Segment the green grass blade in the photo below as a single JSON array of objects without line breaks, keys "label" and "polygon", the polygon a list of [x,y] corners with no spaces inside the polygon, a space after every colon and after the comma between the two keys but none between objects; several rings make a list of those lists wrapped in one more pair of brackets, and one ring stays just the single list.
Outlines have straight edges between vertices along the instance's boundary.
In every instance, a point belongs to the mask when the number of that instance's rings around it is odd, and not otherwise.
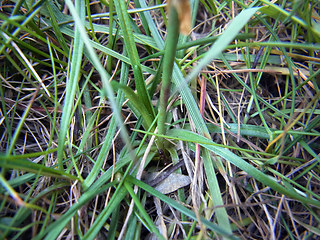
[{"label": "green grass blade", "polygon": [[130,24],[130,20],[127,11],[127,7],[125,2],[120,0],[115,0],[114,3],[118,18],[119,18],[119,22],[122,32],[124,38],[123,39],[130,59],[134,74],[135,79],[135,83],[138,94],[141,99],[141,103],[143,103],[151,116],[155,117],[155,114],[152,105],[150,97],[146,88],[139,59],[138,53],[134,39],[133,32]]},{"label": "green grass blade", "polygon": [[[43,239],[45,235],[47,235],[46,239],[55,239],[58,235],[65,227],[71,219],[77,212],[81,207],[93,198],[98,194],[107,190],[107,189],[115,184],[115,182],[108,183],[112,175],[113,171],[112,166],[97,180],[92,184],[88,190],[84,192],[78,200],[77,204],[75,204],[60,218],[56,221],[50,224],[43,233],[39,234],[35,239],[37,240]],[[131,161],[130,157],[128,156],[118,160],[115,167],[115,172],[116,172]],[[125,192],[121,194],[126,194],[126,190]],[[119,200],[119,196],[117,199]]]},{"label": "green grass blade", "polygon": [[51,168],[38,164],[32,162],[26,159],[25,155],[20,155],[18,159],[14,156],[1,156],[0,154],[0,166],[4,168],[8,168],[17,170],[18,171],[26,171],[38,174],[40,174],[40,173],[45,176],[58,178],[70,180],[79,180],[77,177],[67,173],[66,172]]},{"label": "green grass blade", "polygon": [[[174,200],[159,192],[145,183],[140,181],[135,178],[128,176],[127,179],[132,183],[138,186],[154,196],[178,210],[182,213],[194,220],[197,221],[197,219],[195,213]],[[229,239],[238,239],[235,237],[231,234],[227,232],[221,227],[217,225],[216,225],[209,221],[201,217],[201,220],[204,225],[209,229],[218,234]]]},{"label": "green grass blade", "polygon": [[197,65],[192,71],[186,78],[187,83],[188,82],[193,79],[198,75],[202,68],[203,68],[209,64],[212,60],[221,54],[230,43],[230,42],[234,40],[236,36],[243,27],[247,24],[250,19],[259,9],[260,8],[249,8],[244,10],[238,15],[234,18],[228,27],[210,49]]},{"label": "green grass blade", "polygon": [[[169,96],[170,94],[171,82],[173,66],[176,54],[176,49],[178,41],[179,35],[179,24],[178,11],[174,5],[170,4],[168,33],[165,44],[165,53],[163,59],[163,67],[161,87],[159,103],[158,112],[159,116],[157,125],[159,134],[165,134],[166,132],[167,109]],[[164,148],[163,143],[163,139],[159,139],[159,145],[160,149]]]},{"label": "green grass blade", "polygon": [[58,25],[57,20],[57,15],[56,17],[51,7],[51,3],[50,5],[47,1],[46,6],[49,12],[50,16],[50,20],[52,24],[53,28],[54,31],[58,41],[60,44],[64,52],[68,53],[68,47],[64,37],[63,36]]},{"label": "green grass blade", "polygon": [[[72,51],[72,55],[70,59],[70,67],[69,74],[67,79],[66,88],[66,93],[61,120],[61,124],[59,137],[58,144],[58,153],[57,157],[60,170],[64,168],[62,162],[65,143],[65,139],[70,125],[72,116],[71,117],[71,113],[74,103],[76,89],[80,75],[80,68],[83,55],[83,51],[84,43],[78,28],[75,28],[75,33],[73,46]],[[76,5],[78,6],[77,13],[81,18],[83,22],[84,19],[84,2],[81,0],[77,0]]]},{"label": "green grass blade", "polygon": [[306,204],[311,204],[315,206],[320,206],[320,201],[318,201],[304,197],[297,192],[289,190],[284,186],[278,183],[270,177],[259,170],[250,164],[245,161],[241,158],[228,150],[220,147],[214,146],[212,141],[204,137],[189,131],[184,130],[180,129],[173,129],[167,134],[175,136],[184,141],[191,141],[187,139],[192,139],[195,143],[199,143],[202,146],[230,162],[244,171],[262,183],[268,186],[274,190],[294,199],[302,202]]},{"label": "green grass blade", "polygon": [[125,187],[121,187],[121,189],[117,191],[117,194],[114,194],[110,200],[107,207],[102,211],[96,219],[95,221],[90,228],[83,237],[85,239],[91,240],[95,239],[98,233],[105,223],[108,218],[113,212],[114,208],[116,208],[127,194]]},{"label": "green grass blade", "polygon": [[[62,215],[59,219],[47,227],[47,229],[42,234],[35,237],[34,239],[36,240],[45,239],[49,240],[52,239],[56,239],[60,233],[71,220],[76,213],[77,215],[77,211],[90,200],[94,197],[100,192],[106,191],[109,187],[111,187],[116,183],[112,182],[109,182],[111,183],[108,183],[100,189],[93,189],[96,191],[88,191],[82,194],[82,195],[78,200],[78,202],[70,207],[66,213]],[[47,236],[44,238],[45,234]]]},{"label": "green grass blade", "polygon": [[160,233],[158,229],[157,229],[149,216],[142,205],[140,201],[137,197],[131,186],[125,181],[124,184],[124,186],[127,190],[131,196],[134,201],[135,204],[138,209],[148,224],[149,228],[151,229],[152,233],[155,233],[159,240],[160,239],[164,239],[164,238]]},{"label": "green grass blade", "polygon": [[[113,116],[111,119],[107,134],[106,134],[103,145],[102,146],[98,156],[96,162],[93,167],[93,168],[86,179],[84,181],[82,186],[84,190],[87,190],[95,180],[99,173],[100,173],[100,169],[111,146],[114,135],[115,135],[117,124],[116,116]],[[122,63],[120,80],[120,84],[125,83],[127,78],[128,78],[128,74],[129,68],[127,64],[123,63]],[[116,100],[117,102],[117,106],[119,109],[123,101],[123,93],[121,89],[119,89]]]},{"label": "green grass blade", "polygon": [[88,50],[88,55],[94,66],[98,71],[101,77],[102,82],[104,87],[103,92],[108,98],[112,107],[117,123],[121,130],[120,132],[122,139],[126,145],[130,148],[131,146],[126,128],[124,127],[119,109],[118,109],[113,90],[109,81],[110,77],[100,62],[91,44],[82,22],[79,17],[75,8],[70,0],[67,0],[66,2],[72,15],[74,18],[77,27],[86,47],[87,52]]},{"label": "green grass blade", "polygon": [[33,95],[33,96],[24,112],[19,122],[18,126],[17,126],[10,142],[10,144],[7,151],[7,155],[11,155],[13,152],[15,145],[15,144],[18,139],[18,137],[26,119],[33,103],[35,98],[36,98],[37,92]]}]

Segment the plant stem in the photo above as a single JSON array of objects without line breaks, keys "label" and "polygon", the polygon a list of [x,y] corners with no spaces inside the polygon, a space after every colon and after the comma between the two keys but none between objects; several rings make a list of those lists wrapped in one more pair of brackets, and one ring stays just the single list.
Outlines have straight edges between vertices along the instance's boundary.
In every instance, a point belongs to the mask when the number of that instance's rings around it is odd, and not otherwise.
[{"label": "plant stem", "polygon": [[[179,36],[179,23],[178,14],[176,9],[172,3],[169,7],[169,14],[168,31],[166,40],[165,45],[165,49],[163,65],[162,85],[161,87],[159,107],[158,114],[159,114],[158,123],[158,133],[165,136],[166,130],[165,124],[167,117],[166,109],[168,104],[168,100],[170,93],[171,81],[173,66],[175,58],[177,45]],[[164,139],[160,138],[158,148],[163,149]]]}]

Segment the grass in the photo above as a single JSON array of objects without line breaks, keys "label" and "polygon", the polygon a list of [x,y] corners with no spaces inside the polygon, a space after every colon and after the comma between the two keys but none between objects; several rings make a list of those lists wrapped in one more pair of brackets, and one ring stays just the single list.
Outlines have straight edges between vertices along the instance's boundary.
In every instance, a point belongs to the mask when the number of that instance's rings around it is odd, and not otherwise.
[{"label": "grass", "polygon": [[[173,1],[168,5],[159,1],[146,2],[142,0],[128,1],[27,1],[2,1],[0,8],[0,92],[1,98],[0,137],[0,239],[210,239],[319,239],[320,129],[319,103],[320,5],[318,1],[241,1]],[[160,175],[151,182],[151,173]]]}]

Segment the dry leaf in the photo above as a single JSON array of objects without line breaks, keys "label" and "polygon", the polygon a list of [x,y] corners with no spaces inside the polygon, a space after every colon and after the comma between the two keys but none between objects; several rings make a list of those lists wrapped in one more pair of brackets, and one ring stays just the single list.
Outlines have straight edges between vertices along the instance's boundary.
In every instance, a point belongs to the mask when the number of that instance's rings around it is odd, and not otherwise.
[{"label": "dry leaf", "polygon": [[[171,3],[176,9],[178,14],[180,29],[180,33],[187,35],[190,33],[191,29],[191,12],[189,0],[168,0],[168,5],[169,7]],[[170,9],[170,7],[167,8]]]},{"label": "dry leaf", "polygon": [[[182,174],[175,173],[171,173],[168,177],[155,186],[155,189],[164,194],[168,194],[173,192],[177,190],[190,184],[191,182],[190,177]],[[152,173],[149,173],[147,178],[153,180],[159,173],[160,172],[156,172]],[[163,174],[166,172],[162,172],[159,174]]]}]

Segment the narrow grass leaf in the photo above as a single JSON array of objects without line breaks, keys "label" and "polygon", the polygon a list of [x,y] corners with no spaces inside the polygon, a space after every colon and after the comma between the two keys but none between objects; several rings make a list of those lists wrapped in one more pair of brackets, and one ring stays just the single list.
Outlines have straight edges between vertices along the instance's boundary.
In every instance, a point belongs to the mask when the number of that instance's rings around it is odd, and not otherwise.
[{"label": "narrow grass leaf", "polygon": [[212,145],[212,141],[200,135],[196,134],[192,132],[181,129],[173,129],[168,132],[168,135],[179,137],[182,141],[190,141],[191,138],[193,142],[198,143],[202,146],[230,162],[234,165],[238,167],[262,183],[276,191],[294,199],[302,202],[306,204],[311,204],[320,207],[320,201],[318,201],[301,196],[298,192],[292,191],[276,182],[276,181],[253,166],[245,161],[243,159],[226,149]]},{"label": "narrow grass leaf", "polygon": [[156,227],[146,211],[142,205],[140,201],[137,197],[135,193],[132,188],[126,180],[124,183],[124,186],[127,190],[131,196],[134,201],[135,204],[138,209],[145,220],[148,224],[148,226],[151,230],[151,232],[155,233],[159,240],[160,239],[165,239],[160,233],[158,229]]},{"label": "narrow grass leaf", "polygon": [[31,172],[36,174],[40,174],[44,176],[53,177],[64,179],[72,181],[76,180],[80,180],[77,177],[60,170],[55,169],[44,166],[40,164],[34,163],[28,160],[24,159],[18,159],[13,156],[11,158],[5,157],[1,157],[0,155],[0,166],[4,168],[8,168],[17,170],[18,171],[26,171]]},{"label": "narrow grass leaf", "polygon": [[[132,183],[138,186],[146,191],[150,194],[158,198],[169,205],[173,207],[182,213],[194,220],[197,221],[197,219],[195,213],[174,200],[159,192],[145,183],[140,181],[135,178],[128,176],[127,179]],[[201,220],[204,225],[209,229],[218,234],[229,239],[238,239],[231,234],[227,232],[221,227],[217,225],[216,225],[209,221],[201,217]]]},{"label": "narrow grass leaf", "polygon": [[[83,189],[86,190],[89,188],[96,178],[100,172],[100,169],[111,146],[113,138],[115,134],[117,126],[116,116],[114,114],[111,119],[107,134],[106,134],[103,145],[102,146],[93,168],[86,179],[85,180],[83,184]],[[121,69],[120,84],[121,84],[125,83],[127,78],[128,78],[128,74],[129,68],[127,64],[123,62],[122,65]],[[123,94],[124,96],[122,89],[119,89],[117,96],[116,103],[117,101],[117,107],[120,108],[121,104],[123,101]],[[124,54],[125,56],[125,51]]]},{"label": "narrow grass leaf", "polygon": [[[82,194],[78,201],[69,208],[67,212],[63,214],[60,218],[46,228],[45,232],[36,236],[34,239],[36,240],[45,239],[47,240],[56,239],[60,233],[71,220],[81,207],[85,205],[87,202],[93,198],[100,192],[106,191],[109,187],[111,187],[115,184],[114,182],[110,182],[105,185],[100,189],[95,189],[95,191],[88,191]],[[44,238],[45,234],[47,236]]]},{"label": "narrow grass leaf", "polygon": [[86,239],[91,240],[96,239],[98,233],[103,226],[106,222],[108,218],[113,212],[114,210],[120,203],[126,195],[127,193],[125,187],[121,187],[119,191],[113,195],[108,204],[106,208],[103,209],[103,210],[96,219],[94,223],[93,223],[88,231],[83,237],[83,239]]},{"label": "narrow grass leaf", "polygon": [[[75,9],[71,0],[66,0],[66,2],[72,15],[73,16],[78,30],[86,46],[86,50],[88,51],[88,56],[99,73],[104,87],[103,92],[108,98],[110,102],[116,120],[118,125],[121,130],[120,133],[123,140],[127,147],[131,149],[131,145],[126,128],[124,127],[119,108],[115,100],[113,89],[109,81],[110,80],[110,76],[102,65],[96,53],[91,45],[89,38],[84,28],[84,26],[78,15],[77,11]],[[132,159],[135,157],[131,155]]]},{"label": "narrow grass leaf", "polygon": [[187,83],[188,82],[193,79],[200,73],[201,69],[205,67],[207,65],[215,58],[221,54],[230,43],[232,41],[233,41],[236,36],[240,31],[248,22],[253,15],[260,9],[258,8],[249,8],[244,10],[241,13],[235,17],[227,28],[223,33],[213,45],[203,58],[186,78]]},{"label": "narrow grass leaf", "polygon": [[[58,153],[57,157],[60,170],[64,168],[62,162],[66,137],[72,118],[71,113],[74,103],[76,89],[80,75],[80,70],[83,53],[84,43],[80,34],[79,28],[75,27],[74,40],[72,51],[72,55],[70,59],[70,67],[68,76],[66,84],[66,93],[61,120],[60,134],[58,140]],[[79,14],[83,22],[85,15],[84,0],[77,0],[76,4],[78,7],[76,11],[78,16]]]},{"label": "narrow grass leaf", "polygon": [[36,92],[30,101],[21,118],[16,128],[9,145],[6,153],[7,155],[11,155],[14,149],[16,143],[18,139],[18,137],[23,126],[30,110],[34,100],[37,94],[37,92]]},{"label": "narrow grass leaf", "polygon": [[[50,20],[52,24],[54,32],[57,38],[57,39],[61,46],[63,50],[66,54],[69,52],[68,49],[68,47],[64,37],[63,36],[61,32],[57,22],[57,18],[60,14],[57,16],[55,14],[52,9],[52,4],[50,1],[46,3],[46,6],[49,12],[50,16]],[[60,10],[58,13],[61,13]]]},{"label": "narrow grass leaf", "polygon": [[[78,200],[77,204],[75,204],[60,218],[54,222],[49,225],[41,234],[37,235],[35,239],[38,240],[43,239],[45,235],[47,235],[46,239],[56,239],[60,233],[71,220],[71,219],[77,212],[80,208],[94,197],[101,192],[106,191],[107,189],[115,184],[114,182],[108,183],[113,173],[113,167],[111,167],[98,179],[92,184],[88,190],[84,192]],[[130,157],[127,154],[127,156],[118,160],[115,166],[114,172],[117,172],[123,167],[131,161]],[[123,194],[127,194],[125,190]],[[109,200],[109,205],[111,202]]]},{"label": "narrow grass leaf", "polygon": [[[35,10],[29,15],[27,16],[21,24],[16,22],[12,17],[9,18],[4,15],[5,14],[0,14],[1,17],[0,18],[2,18],[8,21],[8,23],[13,24],[17,27],[13,33],[12,34],[15,38],[22,30],[27,29],[29,29],[25,26],[29,24],[29,22],[33,21],[34,17],[38,14],[41,8],[40,7]],[[0,46],[0,54],[2,54],[2,53],[6,47],[5,44]],[[9,44],[12,40],[10,37],[8,40],[7,38],[6,44]],[[43,38],[43,39],[45,43],[45,38]]]},{"label": "narrow grass leaf", "polygon": [[114,0],[115,7],[119,21],[122,32],[124,38],[123,39],[130,59],[134,74],[135,79],[135,83],[138,94],[141,99],[141,103],[144,105],[151,116],[155,117],[155,114],[152,105],[150,97],[146,88],[139,59],[138,50],[137,52],[136,44],[134,40],[133,32],[132,28],[130,24],[130,20],[127,11],[127,7],[125,2],[121,0]]}]

